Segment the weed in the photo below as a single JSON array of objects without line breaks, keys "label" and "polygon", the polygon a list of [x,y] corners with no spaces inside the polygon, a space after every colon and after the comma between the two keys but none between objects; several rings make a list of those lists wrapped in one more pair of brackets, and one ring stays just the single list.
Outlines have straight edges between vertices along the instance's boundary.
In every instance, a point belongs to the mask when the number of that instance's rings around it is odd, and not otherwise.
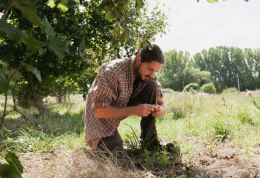
[{"label": "weed", "polygon": [[255,124],[254,123],[253,119],[250,112],[246,109],[248,108],[243,107],[245,108],[240,108],[242,109],[238,110],[237,117],[241,122],[242,124],[246,124],[247,123],[251,125]]}]

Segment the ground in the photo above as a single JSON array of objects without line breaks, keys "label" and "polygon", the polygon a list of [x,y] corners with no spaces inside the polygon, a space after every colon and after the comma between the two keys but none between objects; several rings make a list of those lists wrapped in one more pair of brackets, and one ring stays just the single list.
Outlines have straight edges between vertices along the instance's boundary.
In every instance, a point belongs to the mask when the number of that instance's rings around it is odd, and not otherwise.
[{"label": "ground", "polygon": [[[126,154],[123,153],[121,156],[115,155],[107,157],[99,153],[94,152],[89,149],[84,149],[72,151],[64,150],[58,150],[53,152],[49,151],[43,151],[36,153],[22,153],[18,154],[21,162],[24,166],[24,170],[23,177],[96,177],[176,177],[201,177],[220,178],[224,177],[231,178],[235,177],[242,178],[260,178],[260,149],[254,149],[251,157],[248,152],[234,147],[230,147],[229,143],[223,143],[214,149],[209,149],[201,143],[201,147],[196,149],[192,154],[193,155],[182,153],[180,156],[180,161],[175,160],[179,157],[174,154],[169,154],[169,162],[160,165],[153,162],[154,160],[147,164],[147,158],[140,153],[136,153],[130,152]],[[153,167],[149,166],[153,163]],[[157,153],[151,153],[151,155]]]}]

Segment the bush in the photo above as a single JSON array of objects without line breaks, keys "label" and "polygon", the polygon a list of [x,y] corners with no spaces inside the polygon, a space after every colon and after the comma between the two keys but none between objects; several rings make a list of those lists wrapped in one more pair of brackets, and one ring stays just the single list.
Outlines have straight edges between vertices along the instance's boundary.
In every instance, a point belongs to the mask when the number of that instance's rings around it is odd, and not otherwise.
[{"label": "bush", "polygon": [[163,89],[165,88],[161,89],[163,93],[174,93],[174,90],[169,88],[167,88]]},{"label": "bush", "polygon": [[233,93],[238,92],[237,88],[233,87],[229,88],[224,89],[222,93],[225,94],[229,93]]},{"label": "bush", "polygon": [[216,93],[216,89],[214,84],[212,83],[207,83],[209,84],[205,84],[201,87],[200,91],[206,93]]},{"label": "bush", "polygon": [[187,85],[186,85],[183,90],[184,92],[188,92],[192,90],[195,91],[193,90],[198,91],[199,91],[200,87],[199,84],[195,83],[191,83]]}]

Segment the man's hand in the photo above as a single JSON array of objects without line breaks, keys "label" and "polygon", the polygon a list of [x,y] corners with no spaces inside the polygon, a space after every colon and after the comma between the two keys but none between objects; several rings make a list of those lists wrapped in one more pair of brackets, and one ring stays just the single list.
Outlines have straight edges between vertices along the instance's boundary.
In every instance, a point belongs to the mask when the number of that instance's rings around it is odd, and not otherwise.
[{"label": "man's hand", "polygon": [[139,116],[140,117],[146,117],[150,114],[156,110],[154,109],[158,109],[157,107],[149,104],[142,104],[135,106],[135,115]]},{"label": "man's hand", "polygon": [[155,108],[153,112],[152,111],[152,115],[155,117],[158,117],[163,115],[163,111],[161,106],[157,104],[156,106],[155,104]]}]

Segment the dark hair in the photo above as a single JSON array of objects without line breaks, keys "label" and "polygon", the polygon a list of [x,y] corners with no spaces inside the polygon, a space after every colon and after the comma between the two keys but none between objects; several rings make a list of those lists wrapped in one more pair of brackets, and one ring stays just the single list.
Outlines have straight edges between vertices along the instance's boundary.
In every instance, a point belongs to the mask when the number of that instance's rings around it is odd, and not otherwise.
[{"label": "dark hair", "polygon": [[158,45],[154,44],[151,45],[151,49],[149,46],[149,44],[145,46],[137,55],[141,55],[141,62],[145,62],[150,63],[153,61],[160,62],[158,63],[165,64],[165,59],[162,51]]}]

